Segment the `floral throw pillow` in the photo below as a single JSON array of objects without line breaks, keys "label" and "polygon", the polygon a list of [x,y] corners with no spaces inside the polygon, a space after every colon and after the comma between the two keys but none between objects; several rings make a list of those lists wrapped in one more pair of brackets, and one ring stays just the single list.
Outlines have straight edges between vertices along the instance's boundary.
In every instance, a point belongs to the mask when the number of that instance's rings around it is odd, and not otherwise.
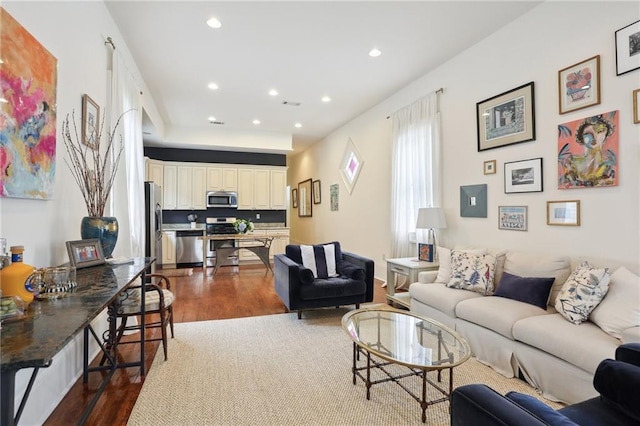
[{"label": "floral throw pillow", "polygon": [[494,279],[496,259],[494,256],[488,254],[478,255],[467,252],[453,250],[451,253],[451,278],[446,287],[463,289],[473,291],[485,295],[489,295],[493,293],[494,287]]},{"label": "floral throw pillow", "polygon": [[596,268],[590,265],[589,262],[584,261],[579,265],[569,277],[562,287],[556,299],[555,308],[561,315],[574,324],[579,324],[588,319],[589,315],[592,311],[602,300],[608,291],[610,276],[607,268]]}]

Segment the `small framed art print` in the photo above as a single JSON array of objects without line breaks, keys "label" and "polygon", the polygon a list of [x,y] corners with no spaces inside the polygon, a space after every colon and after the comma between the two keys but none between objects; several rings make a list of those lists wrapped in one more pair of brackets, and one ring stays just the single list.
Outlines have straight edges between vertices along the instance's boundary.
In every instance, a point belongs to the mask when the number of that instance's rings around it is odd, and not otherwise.
[{"label": "small framed art print", "polygon": [[495,174],[496,172],[496,160],[487,160],[489,161],[484,161],[484,169],[483,171],[484,175]]},{"label": "small framed art print", "polygon": [[591,106],[600,104],[600,55],[595,56],[570,66],[558,72],[559,113],[563,114]]},{"label": "small framed art print", "polygon": [[499,229],[508,230],[527,231],[527,206],[499,206],[499,215],[498,213],[499,220],[498,227]]},{"label": "small framed art print", "polygon": [[576,200],[571,200],[569,201],[547,201],[547,225],[574,226],[580,226],[580,201]]},{"label": "small framed art print", "polygon": [[101,244],[98,239],[84,239],[86,240],[68,241],[66,242],[66,246],[69,258],[70,264],[78,269],[104,264],[105,260]]},{"label": "small framed art print", "polygon": [[97,103],[90,98],[87,94],[84,94],[82,98],[82,143],[87,146],[93,149],[97,149],[99,141],[98,140],[100,133],[99,128],[100,108]]},{"label": "small framed art print", "polygon": [[533,159],[504,163],[504,193],[540,192],[544,191],[543,190],[542,158],[535,158]]}]

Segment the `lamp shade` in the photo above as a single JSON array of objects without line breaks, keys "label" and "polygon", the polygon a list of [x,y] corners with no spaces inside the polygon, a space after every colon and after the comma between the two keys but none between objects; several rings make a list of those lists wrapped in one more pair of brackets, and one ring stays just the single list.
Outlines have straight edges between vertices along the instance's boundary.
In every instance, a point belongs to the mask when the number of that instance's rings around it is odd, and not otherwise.
[{"label": "lamp shade", "polygon": [[428,208],[419,208],[418,213],[418,217],[416,223],[416,229],[443,229],[447,228],[447,225],[443,209],[434,207],[430,207]]}]

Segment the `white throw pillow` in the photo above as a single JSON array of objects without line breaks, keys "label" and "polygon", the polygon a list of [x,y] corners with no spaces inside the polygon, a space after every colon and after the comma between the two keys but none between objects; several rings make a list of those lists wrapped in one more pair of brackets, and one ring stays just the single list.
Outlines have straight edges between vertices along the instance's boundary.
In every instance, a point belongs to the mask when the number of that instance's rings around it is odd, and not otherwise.
[{"label": "white throw pillow", "polygon": [[607,294],[598,306],[590,314],[589,319],[608,334],[622,340],[622,331],[631,327],[640,326],[640,277],[624,267],[620,267],[611,275]]},{"label": "white throw pillow", "polygon": [[[436,277],[435,282],[439,283],[448,284],[451,279],[451,249],[443,247],[437,246],[437,250],[439,266],[438,272]],[[475,249],[462,249],[458,250],[478,255],[486,254],[488,249],[480,248]]]},{"label": "white throw pillow", "polygon": [[451,253],[451,280],[447,283],[447,287],[454,288],[458,288],[473,291],[485,295],[489,295],[493,293],[494,287],[494,280],[496,261],[494,256],[487,254],[477,255],[462,251],[453,250]]},{"label": "white throw pillow", "polygon": [[579,324],[588,319],[589,315],[596,306],[602,301],[608,290],[610,278],[607,268],[596,268],[592,266],[587,262],[582,262],[570,276],[562,287],[557,297],[555,304],[555,308],[561,315],[574,324]]}]

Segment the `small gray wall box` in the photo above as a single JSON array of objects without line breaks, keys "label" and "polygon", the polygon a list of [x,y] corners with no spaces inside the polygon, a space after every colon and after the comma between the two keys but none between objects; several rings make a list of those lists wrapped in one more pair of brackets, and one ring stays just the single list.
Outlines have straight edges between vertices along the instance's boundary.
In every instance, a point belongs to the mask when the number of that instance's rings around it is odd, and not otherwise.
[{"label": "small gray wall box", "polygon": [[460,186],[460,217],[474,217],[487,218],[487,184],[480,184],[476,185]]}]

